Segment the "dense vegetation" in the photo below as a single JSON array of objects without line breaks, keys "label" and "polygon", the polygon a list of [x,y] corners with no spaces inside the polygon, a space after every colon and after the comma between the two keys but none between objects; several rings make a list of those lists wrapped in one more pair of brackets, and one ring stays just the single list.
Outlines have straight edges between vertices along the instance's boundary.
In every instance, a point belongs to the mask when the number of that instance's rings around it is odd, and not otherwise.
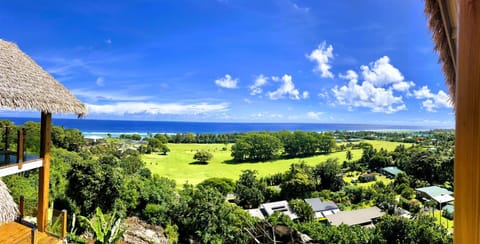
[{"label": "dense vegetation", "polygon": [[[334,133],[289,132],[210,135],[179,134],[171,136],[160,134],[141,139],[145,141],[136,148],[127,148],[123,140],[108,140],[104,143],[89,145],[78,130],[54,127],[52,133],[51,204],[57,209],[67,209],[72,220],[73,213],[97,220],[103,213],[115,213],[121,218],[128,216],[138,216],[149,223],[161,225],[172,242],[187,242],[191,240],[203,243],[248,243],[252,237],[246,230],[253,234],[262,231],[263,226],[282,224],[307,234],[321,243],[451,243],[451,236],[443,226],[439,225],[426,213],[422,211],[422,203],[415,199],[414,188],[434,184],[453,186],[453,155],[451,135],[447,132],[432,132],[428,138],[420,141],[413,147],[398,146],[394,151],[377,150],[367,143],[343,143],[336,148]],[[186,184],[180,189],[173,180],[152,173],[141,159],[141,153],[168,153],[168,143],[174,141],[187,143],[202,142],[235,142],[231,152],[237,161],[265,161],[276,157],[299,158],[286,172],[260,178],[255,170],[245,170],[236,181],[225,178],[210,178],[195,186]],[[360,208],[377,205],[390,214],[382,218],[375,228],[364,228],[356,226],[329,226],[313,220],[312,209],[302,199],[309,197],[319,197],[323,200],[334,200],[342,210]],[[26,197],[27,215],[34,215],[36,210],[36,197],[37,172],[33,171],[3,178],[17,200],[21,193]],[[300,218],[294,222],[284,215],[274,215],[264,221],[250,216],[243,208],[257,208],[262,202],[288,200]],[[343,175],[347,177],[358,172],[376,172],[380,167],[396,165],[406,172],[387,182],[380,181],[367,185],[345,182]],[[335,150],[342,150],[346,160],[324,160],[313,166],[301,162],[301,157],[317,154],[327,154]],[[39,124],[28,121],[23,127],[27,128],[27,152],[38,153],[39,138]],[[393,215],[397,205],[405,208],[417,217],[413,221]],[[72,239],[82,241],[76,235],[81,234],[88,226],[74,229],[70,234]],[[348,151],[362,149],[362,158],[354,161]],[[236,193],[235,204],[228,203],[224,197],[229,193]],[[195,160],[208,162],[209,154],[199,155]],[[122,136],[126,140],[139,141],[137,136]],[[1,121],[2,125],[14,126],[11,122]],[[11,145],[15,144],[15,136],[10,136]]]}]

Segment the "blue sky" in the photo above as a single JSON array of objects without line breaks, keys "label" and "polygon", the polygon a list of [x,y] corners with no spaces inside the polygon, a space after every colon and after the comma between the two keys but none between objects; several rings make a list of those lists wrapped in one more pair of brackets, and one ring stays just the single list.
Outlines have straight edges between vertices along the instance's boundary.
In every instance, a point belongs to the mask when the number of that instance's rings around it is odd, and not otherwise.
[{"label": "blue sky", "polygon": [[[14,42],[76,95],[88,106],[90,119],[170,120],[185,121],[362,123],[413,125],[430,125],[453,128],[454,118],[447,91],[423,12],[423,0],[361,1],[266,0],[261,1],[233,0],[145,1],[51,1],[47,3],[35,1],[3,1],[0,10],[0,38]],[[28,116],[29,113],[3,111],[3,116]]]}]

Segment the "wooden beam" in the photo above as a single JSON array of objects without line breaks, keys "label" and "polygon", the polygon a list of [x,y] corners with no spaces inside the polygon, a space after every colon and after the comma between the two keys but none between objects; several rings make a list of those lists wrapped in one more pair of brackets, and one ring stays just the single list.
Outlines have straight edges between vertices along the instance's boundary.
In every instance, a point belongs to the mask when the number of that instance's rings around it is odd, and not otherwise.
[{"label": "wooden beam", "polygon": [[463,243],[467,243],[471,244],[480,243],[480,33],[479,29],[480,25],[480,1],[470,0],[457,0],[457,6],[459,7],[458,26],[456,94],[456,132],[454,178],[455,200],[454,233],[454,243],[458,244]]},{"label": "wooden beam", "polygon": [[5,151],[8,152],[9,150],[9,140],[10,128],[11,127],[7,126],[5,128]]},{"label": "wooden beam", "polygon": [[63,209],[62,212],[61,217],[62,215],[61,230],[61,236],[60,234],[61,239],[65,239],[67,235],[67,210]]},{"label": "wooden beam", "polygon": [[17,133],[17,154],[16,163],[18,164],[18,168],[21,169],[23,164],[22,164],[24,160],[24,145],[23,140],[24,142],[24,137],[23,130],[18,130]]},{"label": "wooden beam", "polygon": [[21,222],[22,221],[25,215],[24,214],[24,196],[22,195],[21,194],[20,199],[19,208],[20,214],[19,218]]},{"label": "wooden beam", "polygon": [[51,113],[42,112],[41,117],[41,124],[40,147],[40,156],[43,160],[43,166],[39,170],[39,181],[38,196],[37,221],[38,231],[43,232],[47,230],[48,221],[49,187],[50,163],[50,154],[51,132]]}]

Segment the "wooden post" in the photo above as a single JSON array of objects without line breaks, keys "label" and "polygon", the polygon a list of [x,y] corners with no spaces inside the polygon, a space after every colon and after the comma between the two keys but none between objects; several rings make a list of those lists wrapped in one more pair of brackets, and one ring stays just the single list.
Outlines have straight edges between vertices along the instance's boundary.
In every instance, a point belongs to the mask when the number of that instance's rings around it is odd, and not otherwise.
[{"label": "wooden post", "polygon": [[456,100],[456,132],[454,178],[455,209],[454,226],[454,243],[458,244],[463,243],[467,243],[471,244],[480,243],[480,30],[480,1],[470,0],[457,0],[457,5],[459,8],[457,54]]},{"label": "wooden post", "polygon": [[5,128],[5,151],[8,152],[9,150],[9,138],[10,128],[11,127],[7,126]]},{"label": "wooden post", "polygon": [[22,195],[20,195],[20,201],[19,205],[20,217],[19,215],[20,220],[24,220],[23,219],[25,215],[24,214],[24,196]]},{"label": "wooden post", "polygon": [[40,147],[40,156],[43,160],[43,165],[39,171],[39,184],[38,193],[37,224],[39,232],[44,232],[47,230],[48,220],[49,188],[50,154],[51,132],[51,113],[46,112],[42,112],[41,117],[41,124]]},{"label": "wooden post", "polygon": [[35,227],[31,229],[31,244],[37,244],[38,242],[36,233],[37,231],[37,230]]},{"label": "wooden post", "polygon": [[63,209],[62,211],[62,215],[61,232],[61,239],[65,239],[67,234],[67,210]]},{"label": "wooden post", "polygon": [[18,165],[18,168],[21,169],[22,167],[22,163],[24,160],[24,143],[23,145],[24,137],[23,130],[18,130],[17,133],[17,157],[16,161]]}]

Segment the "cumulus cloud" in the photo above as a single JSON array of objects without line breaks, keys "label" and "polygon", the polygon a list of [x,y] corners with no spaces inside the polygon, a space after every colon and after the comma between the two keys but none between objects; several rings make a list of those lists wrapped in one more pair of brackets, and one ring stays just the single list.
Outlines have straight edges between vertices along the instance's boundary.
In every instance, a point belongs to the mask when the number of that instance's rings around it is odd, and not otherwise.
[{"label": "cumulus cloud", "polygon": [[350,81],[349,84],[341,87],[335,86],[332,91],[339,104],[354,107],[365,107],[370,108],[372,112],[394,113],[395,112],[406,109],[406,105],[404,104],[401,96],[395,96],[392,89],[387,89],[380,87],[376,87],[368,81],[364,81],[361,85],[354,81]]},{"label": "cumulus cloud", "polygon": [[398,83],[404,81],[404,78],[400,71],[397,68],[390,64],[390,60],[388,56],[384,56],[374,62],[370,63],[369,66],[363,65],[360,68],[362,72],[362,75],[365,81],[367,81],[376,86],[384,86],[393,83]]},{"label": "cumulus cloud", "polygon": [[[384,56],[368,65],[362,65],[360,68],[360,75],[353,70],[349,70],[344,74],[339,74],[339,78],[349,80],[348,84],[341,86],[335,86],[332,90],[338,104],[342,105],[349,106],[349,109],[356,107],[365,107],[374,112],[393,113],[398,111],[407,109],[400,94],[402,93],[411,96],[410,89],[416,85],[413,81],[406,81],[400,70],[391,64],[389,56]],[[358,83],[361,78],[362,82]]]},{"label": "cumulus cloud", "polygon": [[[281,79],[277,77],[272,77],[272,80],[282,83],[278,89],[274,91],[266,93],[271,100],[276,100],[281,99],[287,96],[291,99],[294,100],[298,100],[301,98],[300,93],[298,89],[296,89],[291,76],[287,74],[286,74],[281,77]],[[305,98],[305,94],[308,98],[308,92],[301,95]]]},{"label": "cumulus cloud", "polygon": [[422,107],[426,109],[427,111],[432,112],[436,112],[436,109],[441,108],[451,108],[453,107],[449,97],[448,94],[441,90],[438,91],[437,94],[432,93],[428,87],[429,86],[424,86],[418,90],[413,91],[413,95],[418,99],[425,99],[422,103]]},{"label": "cumulus cloud", "polygon": [[355,71],[351,70],[349,70],[344,74],[339,74],[339,77],[343,79],[350,80],[358,81],[358,75]]},{"label": "cumulus cloud", "polygon": [[237,85],[239,79],[232,79],[231,75],[227,74],[223,77],[215,80],[215,84],[218,86],[229,89],[233,89],[238,88]]},{"label": "cumulus cloud", "polygon": [[321,115],[323,115],[323,112],[317,112],[311,111],[307,113],[307,116],[308,118],[317,120],[321,118]]},{"label": "cumulus cloud", "polygon": [[397,83],[396,83],[392,85],[392,88],[397,91],[404,92],[408,92],[411,87],[415,86],[415,83],[411,81],[402,81]]},{"label": "cumulus cloud", "polygon": [[310,61],[318,63],[317,64],[313,71],[320,72],[322,78],[333,78],[334,76],[332,72],[329,70],[331,69],[330,60],[333,59],[333,49],[332,45],[328,45],[328,48],[326,42],[324,41],[319,45],[317,49],[313,50],[310,54],[306,56]]},{"label": "cumulus cloud", "polygon": [[255,78],[254,82],[255,83],[250,86],[249,85],[250,93],[251,95],[255,95],[260,94],[263,92],[262,87],[263,86],[268,83],[268,77],[267,77],[262,74],[261,74]]},{"label": "cumulus cloud", "polygon": [[212,113],[228,111],[230,105],[226,103],[209,104],[211,103],[195,103],[191,104],[173,103],[155,103],[133,102],[117,102],[119,103],[97,105],[99,104],[86,104],[89,112],[93,114],[110,114],[115,115],[138,114],[165,115],[192,115]]}]

